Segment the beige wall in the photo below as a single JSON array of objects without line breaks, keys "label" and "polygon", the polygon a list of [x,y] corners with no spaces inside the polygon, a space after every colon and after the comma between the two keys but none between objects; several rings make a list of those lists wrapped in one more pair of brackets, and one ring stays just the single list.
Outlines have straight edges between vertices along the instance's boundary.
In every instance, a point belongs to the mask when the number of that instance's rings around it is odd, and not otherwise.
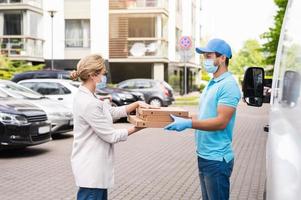
[{"label": "beige wall", "polygon": [[80,59],[85,56],[90,54],[90,49],[80,48],[76,49],[78,48],[65,48],[65,57],[63,58],[68,59]]},{"label": "beige wall", "polygon": [[86,19],[90,18],[90,0],[65,0],[65,1],[64,9],[65,19]]}]

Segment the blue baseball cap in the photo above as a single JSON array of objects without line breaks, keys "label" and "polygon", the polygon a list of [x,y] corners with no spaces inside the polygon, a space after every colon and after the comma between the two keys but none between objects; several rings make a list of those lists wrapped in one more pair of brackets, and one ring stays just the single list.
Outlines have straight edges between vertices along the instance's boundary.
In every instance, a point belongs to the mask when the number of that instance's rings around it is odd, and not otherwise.
[{"label": "blue baseball cap", "polygon": [[200,54],[207,53],[211,53],[216,52],[226,56],[227,58],[231,59],[232,57],[232,53],[231,48],[228,43],[221,39],[213,39],[208,42],[207,46],[202,48],[203,47],[196,48],[196,52]]}]

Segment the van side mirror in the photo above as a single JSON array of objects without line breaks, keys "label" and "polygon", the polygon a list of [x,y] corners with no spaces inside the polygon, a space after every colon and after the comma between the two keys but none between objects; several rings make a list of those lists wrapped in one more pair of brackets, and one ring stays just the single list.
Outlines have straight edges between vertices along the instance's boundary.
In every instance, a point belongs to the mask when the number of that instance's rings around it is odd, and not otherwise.
[{"label": "van side mirror", "polygon": [[246,71],[244,75],[243,84],[242,83],[243,98],[248,105],[253,106],[259,107],[262,106],[263,102],[264,79],[264,72],[263,68],[255,67],[251,67],[246,70]]}]

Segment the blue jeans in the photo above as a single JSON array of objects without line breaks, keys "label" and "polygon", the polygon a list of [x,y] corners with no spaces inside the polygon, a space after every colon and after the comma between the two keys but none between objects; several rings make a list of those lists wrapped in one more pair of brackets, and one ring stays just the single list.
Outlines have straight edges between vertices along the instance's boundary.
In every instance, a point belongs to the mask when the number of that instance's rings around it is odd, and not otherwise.
[{"label": "blue jeans", "polygon": [[77,194],[77,200],[108,200],[107,189],[93,188],[86,188],[80,187]]},{"label": "blue jeans", "polygon": [[234,163],[234,159],[227,163],[225,160],[221,161],[208,160],[200,157],[198,157],[198,162],[199,174],[201,186],[202,200],[228,200],[229,198],[230,184],[230,178],[232,171]]}]

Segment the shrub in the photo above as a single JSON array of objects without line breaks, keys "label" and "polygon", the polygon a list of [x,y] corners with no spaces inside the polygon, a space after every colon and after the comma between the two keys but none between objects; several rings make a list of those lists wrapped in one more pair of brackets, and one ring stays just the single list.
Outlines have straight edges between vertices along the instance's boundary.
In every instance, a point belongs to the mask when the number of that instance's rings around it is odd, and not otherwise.
[{"label": "shrub", "polygon": [[34,65],[29,64],[24,61],[13,61],[11,60],[7,57],[0,55],[0,79],[11,79],[13,75],[17,73],[21,73],[27,71],[41,70],[44,66],[44,64]]}]

